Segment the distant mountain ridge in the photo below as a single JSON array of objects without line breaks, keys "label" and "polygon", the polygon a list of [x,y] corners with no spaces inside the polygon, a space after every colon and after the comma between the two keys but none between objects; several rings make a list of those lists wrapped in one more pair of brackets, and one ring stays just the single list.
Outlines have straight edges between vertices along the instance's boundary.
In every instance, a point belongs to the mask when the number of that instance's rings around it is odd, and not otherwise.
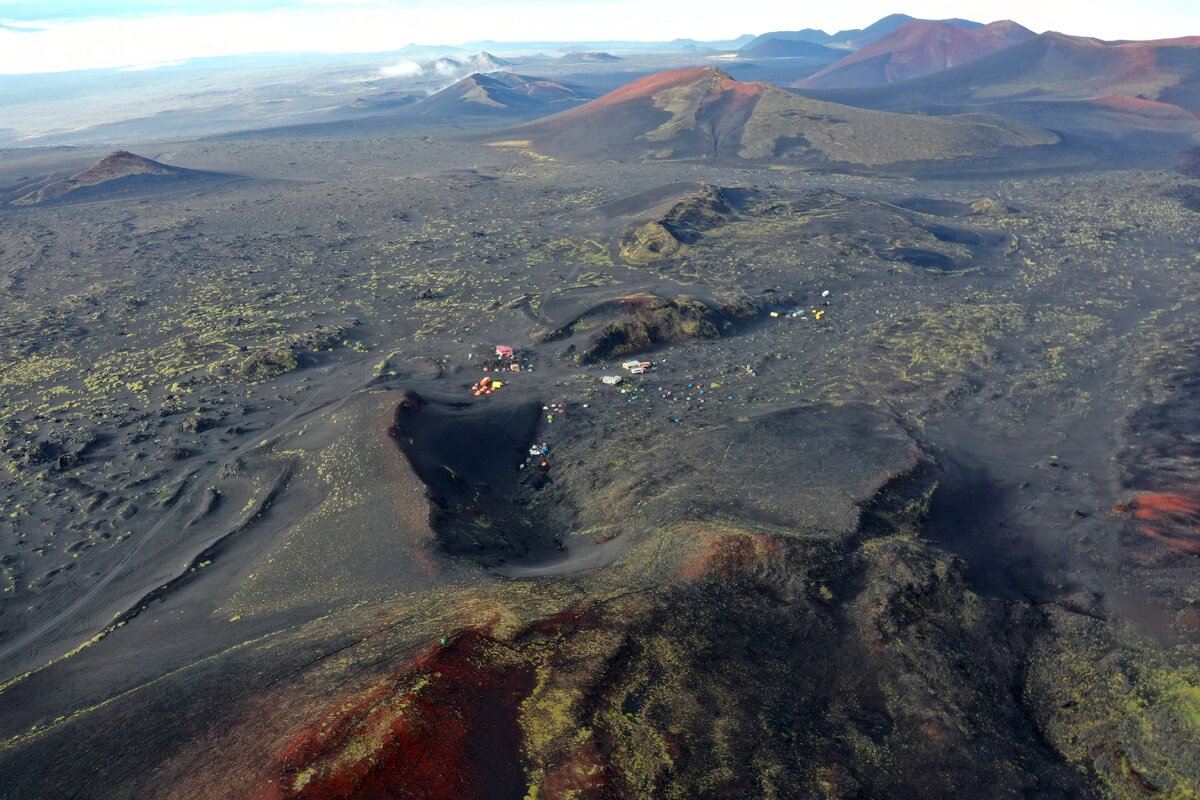
[{"label": "distant mountain ridge", "polygon": [[926,75],[973,61],[1034,37],[1033,32],[1012,21],[1004,20],[976,28],[964,28],[947,23],[918,21],[905,24],[883,37],[859,49],[797,84],[800,88],[841,88],[883,85]]},{"label": "distant mountain ridge", "polygon": [[877,110],[940,116],[980,113],[999,115],[1052,131],[1074,143],[1091,160],[1152,168],[1179,165],[1200,140],[1200,37],[1138,42],[1110,42],[1049,32],[967,63],[920,77],[884,85],[838,89],[796,89],[806,97]]},{"label": "distant mountain ridge", "polygon": [[623,40],[519,40],[510,41],[479,40],[453,45],[431,45],[409,44],[394,53],[402,57],[418,59],[433,56],[447,56],[453,58],[477,50],[524,56],[537,52],[549,53],[569,51],[602,51],[626,53],[667,52],[687,52],[699,49],[722,51],[737,50],[755,38],[753,34],[744,34],[730,39],[714,40],[699,40],[688,38],[678,38],[667,41]]},{"label": "distant mountain ridge", "polygon": [[849,29],[830,34],[822,30],[810,28],[796,31],[778,31],[761,34],[742,47],[743,50],[755,47],[769,39],[776,39],[806,41],[818,44],[840,45],[855,48],[864,46],[881,38],[907,24],[914,22],[939,22],[961,28],[968,29],[983,27],[982,23],[963,19],[923,20],[904,14],[894,14],[885,17],[862,29]]},{"label": "distant mountain ridge", "polygon": [[1110,96],[1120,96],[1175,105],[1192,112],[1200,112],[1200,37],[1132,42],[1112,42],[1048,32],[959,66],[887,86],[840,90],[802,89],[806,94],[823,99],[889,110],[917,110],[934,106],[986,105],[1002,101],[1061,100],[1088,101]]},{"label": "distant mountain ridge", "polygon": [[568,64],[573,63],[610,63],[621,61],[621,58],[604,51],[571,51],[555,59],[556,62]]}]

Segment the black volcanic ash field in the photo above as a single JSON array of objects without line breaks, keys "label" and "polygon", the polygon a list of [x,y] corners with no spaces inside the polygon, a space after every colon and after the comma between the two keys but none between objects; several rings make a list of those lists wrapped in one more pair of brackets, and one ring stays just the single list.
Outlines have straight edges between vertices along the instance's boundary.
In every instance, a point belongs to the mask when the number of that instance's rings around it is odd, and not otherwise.
[{"label": "black volcanic ash field", "polygon": [[[140,149],[147,158],[240,177],[0,212],[3,480],[0,486],[0,797],[676,797],[1184,796],[1198,786],[1200,598],[1196,593],[1195,367],[1200,216],[1179,199],[1194,183],[1170,171],[1076,172],[960,181],[802,172],[723,163],[575,164],[481,144],[418,137],[328,135],[223,138]],[[515,346],[522,371],[495,372],[495,344]],[[4,165],[7,186],[40,169],[34,156]],[[649,374],[630,377],[618,364],[633,354],[656,362]],[[477,398],[470,387],[487,374],[507,385]],[[544,442],[548,469],[520,466]]]}]

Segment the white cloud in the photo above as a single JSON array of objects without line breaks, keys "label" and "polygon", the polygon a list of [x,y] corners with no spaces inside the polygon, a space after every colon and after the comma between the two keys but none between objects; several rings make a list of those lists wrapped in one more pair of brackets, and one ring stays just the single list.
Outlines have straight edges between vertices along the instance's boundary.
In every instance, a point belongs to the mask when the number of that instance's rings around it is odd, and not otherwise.
[{"label": "white cloud", "polygon": [[140,71],[145,71],[169,67],[181,66],[189,62],[186,60],[179,60],[160,62],[141,64],[137,64],[121,67],[121,71],[133,72]]},{"label": "white cloud", "polygon": [[421,74],[422,70],[421,66],[417,62],[411,61],[403,61],[393,65],[385,66],[379,70],[380,77],[389,78],[404,78],[415,77]]},{"label": "white cloud", "polygon": [[439,59],[431,64],[433,72],[438,75],[445,78],[452,78],[458,76],[462,71],[462,66],[456,62],[452,62],[447,60]]}]

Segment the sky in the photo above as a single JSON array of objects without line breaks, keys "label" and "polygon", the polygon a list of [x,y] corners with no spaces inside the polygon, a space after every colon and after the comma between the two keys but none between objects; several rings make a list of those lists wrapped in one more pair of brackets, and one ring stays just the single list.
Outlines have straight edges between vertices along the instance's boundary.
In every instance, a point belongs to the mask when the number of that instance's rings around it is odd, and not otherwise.
[{"label": "sky", "polygon": [[1036,31],[1053,30],[1108,39],[1140,39],[1200,35],[1200,3],[1196,0],[1143,0],[1137,3],[1076,0],[846,0],[836,3],[795,0],[557,0],[273,0],[0,0],[0,75],[102,68],[134,68],[177,63],[191,58],[271,52],[359,53],[393,51],[407,44],[451,45],[476,40],[529,41],[731,39],[741,34],[814,27],[830,31],[862,27],[889,13],[902,12],[921,18],[965,17],[983,22],[1010,18]]}]

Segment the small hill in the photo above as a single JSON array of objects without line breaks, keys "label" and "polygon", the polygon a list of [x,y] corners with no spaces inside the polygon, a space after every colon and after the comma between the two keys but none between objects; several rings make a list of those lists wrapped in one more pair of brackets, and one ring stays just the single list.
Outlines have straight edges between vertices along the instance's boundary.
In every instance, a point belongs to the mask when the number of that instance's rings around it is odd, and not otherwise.
[{"label": "small hill", "polygon": [[1037,128],[979,116],[971,119],[939,118],[881,113],[812,100],[766,83],[741,83],[715,67],[667,71],[645,77],[577,108],[490,136],[496,146],[520,147],[557,158],[583,160],[703,159],[799,162],[808,165],[849,164],[871,166],[996,154],[1006,149],[1055,144],[1056,137]]},{"label": "small hill", "polygon": [[[977,226],[966,219],[982,215],[971,204],[917,198],[888,202],[852,197],[823,187],[798,191],[772,188],[672,184],[610,203],[604,209],[607,216],[630,220],[616,240],[620,259],[627,264],[665,270],[699,259],[708,260],[721,251],[723,241],[745,241],[744,237],[761,238],[765,225],[772,227],[779,240],[812,256],[819,252],[835,259],[839,252],[869,253],[898,267],[946,272],[974,271],[994,262],[1014,243],[1009,233]],[[713,237],[722,228],[726,234]]]},{"label": "small hill", "polygon": [[751,324],[764,313],[761,300],[737,296],[719,302],[686,296],[666,297],[650,294],[635,293],[618,295],[585,309],[563,324],[537,333],[536,339],[543,343],[559,342],[566,346],[559,354],[585,364],[594,364],[649,351],[674,343],[716,339],[736,333],[739,327]]},{"label": "small hill", "polygon": [[609,63],[621,61],[621,58],[606,52],[598,51],[579,51],[567,53],[556,59],[556,63],[565,64],[600,63]]},{"label": "small hill", "polygon": [[1200,111],[1200,37],[1145,42],[1109,42],[1051,32],[1042,34],[965,64],[893,85],[871,89],[837,91],[805,90],[810,96],[889,110],[926,109],[935,106],[987,105],[1002,101],[1055,100],[1092,100],[1114,95],[1171,104],[1195,112]]},{"label": "small hill", "polygon": [[707,231],[720,226],[732,218],[753,192],[702,184],[693,191],[674,200],[652,219],[627,230],[620,243],[620,253],[623,260],[636,264],[645,264],[672,257],[697,240]]},{"label": "small hill", "polygon": [[421,65],[420,76],[427,78],[434,78],[438,77],[458,79],[472,73],[487,73],[501,71],[510,67],[511,63],[485,52],[481,52],[458,60],[447,57],[438,58]]},{"label": "small hill", "polygon": [[800,88],[841,88],[884,85],[930,74],[973,61],[1034,37],[1033,32],[1011,21],[1001,21],[977,28],[965,28],[942,22],[915,21],[907,24],[854,52],[797,84]]},{"label": "small hill", "polygon": [[81,196],[94,196],[101,191],[128,188],[137,181],[144,185],[162,185],[185,179],[203,176],[209,174],[171,166],[125,151],[116,151],[106,156],[86,169],[67,178],[50,183],[13,201],[12,205],[34,205]]},{"label": "small hill", "polygon": [[710,40],[700,41],[689,38],[677,38],[668,43],[667,51],[690,52],[710,51],[719,52],[737,50],[756,37],[748,34],[744,34],[735,38],[720,40]]},{"label": "small hill", "polygon": [[809,28],[795,31],[774,31],[762,34],[753,38],[742,46],[741,50],[748,50],[756,47],[770,40],[799,41],[821,44],[831,43],[833,39],[832,35],[822,30]]},{"label": "small hill", "polygon": [[502,71],[512,66],[511,62],[497,57],[485,51],[470,56],[462,61],[463,65],[472,71],[484,73]]},{"label": "small hill", "polygon": [[907,24],[915,22],[939,22],[959,28],[969,29],[983,27],[981,23],[963,19],[931,20],[921,20],[905,14],[893,14],[879,20],[866,28],[842,30],[832,34],[816,29],[807,29],[796,31],[780,31],[765,33],[753,39],[744,46],[743,50],[756,47],[769,39],[775,39],[805,41],[820,44],[838,45],[851,48],[858,48],[880,39]]},{"label": "small hill", "polygon": [[841,51],[815,43],[799,40],[777,39],[772,38],[764,41],[754,47],[738,51],[738,58],[820,58],[828,60],[836,59],[843,55]]},{"label": "small hill", "polygon": [[462,63],[454,59],[447,57],[441,57],[425,63],[421,67],[421,74],[425,76],[442,75],[452,75],[460,72],[465,68]]},{"label": "small hill", "polygon": [[575,90],[560,82],[508,72],[496,72],[488,74],[473,74],[413,105],[405,113],[425,116],[450,117],[461,115],[501,115],[506,113],[529,112],[536,114],[551,114],[566,105],[581,103],[585,100]]},{"label": "small hill", "polygon": [[412,105],[422,99],[424,93],[416,93],[409,91],[400,91],[390,90],[361,96],[348,104],[348,108],[354,111],[361,111],[373,113],[392,111]]}]

